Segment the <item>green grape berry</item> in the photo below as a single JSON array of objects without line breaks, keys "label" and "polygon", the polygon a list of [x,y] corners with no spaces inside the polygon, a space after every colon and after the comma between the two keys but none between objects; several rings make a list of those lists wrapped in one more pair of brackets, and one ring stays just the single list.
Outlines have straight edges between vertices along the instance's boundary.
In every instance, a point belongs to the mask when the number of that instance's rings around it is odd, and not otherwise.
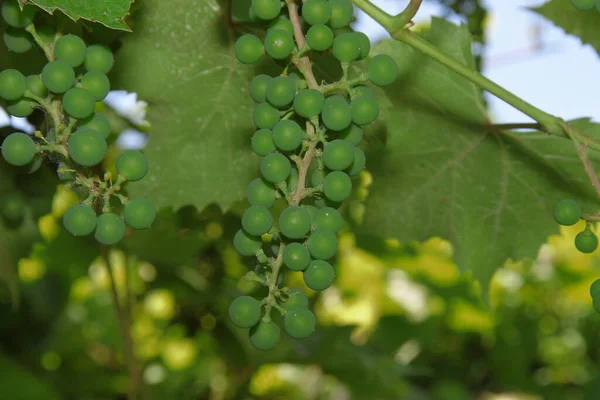
[{"label": "green grape berry", "polygon": [[261,173],[264,178],[269,182],[277,184],[283,182],[287,179],[289,175],[291,170],[291,166],[290,162],[287,157],[277,153],[273,153],[268,155],[261,160],[260,167]]},{"label": "green grape berry", "polygon": [[116,169],[118,174],[124,176],[129,181],[139,181],[145,177],[149,169],[147,160],[144,154],[137,150],[126,150],[119,155],[116,162]]},{"label": "green grape berry", "polygon": [[67,144],[69,154],[76,163],[83,166],[90,167],[98,164],[105,158],[107,151],[107,145],[105,140],[98,132],[88,129],[80,129],[71,135]]},{"label": "green grape berry", "polygon": [[15,166],[23,166],[30,163],[33,159],[36,153],[36,145],[31,137],[23,133],[12,133],[5,138],[2,144],[2,155],[6,162]]},{"label": "green grape berry", "polygon": [[17,0],[5,0],[2,5],[1,13],[3,18],[8,25],[12,27],[18,28],[22,28],[32,23],[36,13],[37,9],[35,6],[25,5],[22,11]]},{"label": "green grape berry", "polygon": [[349,25],[352,20],[353,16],[353,8],[352,3],[348,0],[329,0],[331,7],[332,12],[331,17],[329,21],[329,26],[335,29],[342,28]]},{"label": "green grape berry", "polygon": [[365,168],[366,162],[366,157],[364,152],[360,148],[354,147],[354,159],[350,167],[346,171],[350,177],[359,175],[361,171]]},{"label": "green grape berry", "polygon": [[337,35],[334,41],[332,52],[335,58],[342,62],[351,62],[357,60],[361,54],[361,50],[360,43],[356,39],[354,32],[348,32]]},{"label": "green grape berry", "polygon": [[294,34],[294,29],[293,25],[289,19],[285,16],[281,15],[278,17],[270,22],[267,30],[281,30],[289,32],[290,34]]},{"label": "green grape berry", "polygon": [[257,236],[253,236],[240,229],[234,237],[234,246],[240,255],[245,256],[253,256],[261,249],[262,245],[262,241],[261,237]]},{"label": "green grape berry", "polygon": [[268,84],[274,79],[270,76],[265,74],[261,74],[254,77],[251,82],[249,88],[249,93],[252,99],[259,103],[267,101],[267,96],[266,98]]},{"label": "green grape berry", "polygon": [[293,36],[291,33],[283,30],[273,29],[268,32],[265,39],[264,46],[266,53],[275,60],[281,60],[286,58],[291,55],[295,44]]},{"label": "green grape berry", "polygon": [[581,216],[582,211],[580,206],[573,200],[568,199],[564,199],[557,203],[554,209],[553,215],[555,220],[558,224],[568,226],[576,224],[579,220]]},{"label": "green grape berry", "polygon": [[294,99],[296,92],[296,86],[293,79],[285,76],[279,76],[270,81],[267,86],[266,93],[267,101],[276,108],[283,108],[290,105]]},{"label": "green grape berry", "polygon": [[251,328],[249,332],[249,337],[250,341],[254,347],[260,350],[266,351],[272,349],[276,346],[280,339],[280,329],[276,323],[272,322],[267,323],[261,322]]},{"label": "green grape berry", "polygon": [[279,120],[280,120],[281,116],[279,111],[268,103],[264,102],[259,104],[254,108],[253,117],[254,124],[260,129],[272,129]]},{"label": "green grape berry", "polygon": [[600,294],[600,279],[596,279],[590,286],[590,296],[594,298],[599,296]]},{"label": "green grape berry", "polygon": [[79,121],[78,127],[81,129],[90,129],[95,131],[99,133],[102,137],[106,139],[109,137],[111,130],[110,123],[108,119],[104,114],[98,113],[94,113],[93,115],[85,119]]},{"label": "green grape berry", "polygon": [[87,49],[84,41],[80,37],[70,34],[60,37],[56,42],[54,48],[54,54],[57,59],[74,68],[80,66],[84,62],[86,55],[86,51]]},{"label": "green grape berry", "polygon": [[325,145],[323,152],[323,161],[326,167],[334,171],[340,171],[349,167],[354,160],[354,147],[348,142],[342,139],[337,139]]},{"label": "green grape berry", "polygon": [[25,98],[21,98],[16,100],[8,101],[6,105],[6,111],[11,115],[17,117],[26,117],[32,114],[35,109],[36,105],[35,103]]},{"label": "green grape berry", "polygon": [[26,208],[26,204],[24,200],[20,195],[14,193],[10,193],[3,196],[0,200],[0,212],[5,219],[16,222],[21,220],[25,214]]},{"label": "green grape berry", "polygon": [[303,244],[297,243],[292,243],[285,247],[283,254],[283,261],[285,266],[292,270],[297,271],[303,271],[309,266],[310,262],[310,254],[307,248]]},{"label": "green grape berry", "polygon": [[327,26],[323,24],[313,25],[307,32],[306,37],[307,43],[312,50],[319,51],[324,51],[329,49],[333,46],[334,40],[334,35],[332,30]]},{"label": "green grape berry", "polygon": [[600,296],[597,296],[593,298],[593,306],[596,312],[600,313]]},{"label": "green grape berry", "polygon": [[596,0],[570,0],[571,4],[578,10],[582,11],[586,11],[591,10],[594,6],[596,2]]},{"label": "green grape berry", "polygon": [[340,95],[334,95],[326,98],[322,113],[323,124],[329,129],[335,131],[342,131],[350,125],[352,121],[352,113],[351,108],[346,99]]},{"label": "green grape berry", "polygon": [[284,120],[277,123],[273,129],[273,141],[275,146],[282,151],[295,151],[302,143],[304,133],[301,127],[295,121],[289,120]]},{"label": "green grape berry", "polygon": [[302,339],[307,337],[314,332],[316,325],[316,319],[313,313],[306,308],[297,308],[290,310],[285,314],[284,323],[284,327],[288,335],[297,339]]},{"label": "green grape berry", "polygon": [[323,191],[326,198],[334,202],[341,202],[345,200],[351,194],[352,188],[352,183],[350,177],[346,173],[339,171],[333,171],[326,176],[323,182]]},{"label": "green grape berry", "polygon": [[40,75],[30,75],[26,77],[26,88],[32,92],[35,95],[39,97],[44,98],[48,95],[48,91],[43,82]]},{"label": "green grape berry", "polygon": [[252,136],[251,143],[252,150],[259,156],[265,156],[272,153],[276,150],[275,145],[273,141],[273,132],[268,129],[260,129]]},{"label": "green grape berry", "polygon": [[125,234],[126,230],[125,223],[121,217],[112,213],[105,213],[97,218],[97,224],[94,237],[100,243],[106,245],[113,245],[121,241]]},{"label": "green grape berry", "polygon": [[311,25],[324,24],[328,22],[331,17],[332,11],[331,5],[328,1],[324,0],[306,0],[302,7],[302,16],[305,22]]},{"label": "green grape berry", "polygon": [[288,310],[292,310],[298,308],[308,308],[308,298],[301,290],[296,288],[293,288],[288,291],[287,295],[288,295],[287,299],[282,305],[284,309]]},{"label": "green grape berry", "polygon": [[339,232],[343,225],[343,219],[339,211],[331,207],[326,207],[316,211],[314,217],[312,221],[314,228],[320,230],[322,229],[331,231],[335,233]]},{"label": "green grape berry", "polygon": [[280,15],[281,9],[281,0],[252,0],[251,6],[252,10],[257,17],[263,20],[271,20],[275,18]]},{"label": "green grape berry", "polygon": [[352,124],[345,129],[341,131],[339,137],[354,146],[358,145],[361,141],[363,137],[363,130],[358,125]]},{"label": "green grape berry", "polygon": [[99,71],[90,71],[85,74],[82,79],[81,82],[83,88],[93,95],[95,101],[102,101],[108,94],[110,90],[110,82],[107,76],[103,73]]},{"label": "green grape berry", "polygon": [[311,176],[311,186],[315,188],[322,184],[327,174],[327,171],[316,169]]},{"label": "green grape berry", "polygon": [[25,92],[26,88],[26,81],[24,75],[20,72],[16,70],[12,69],[6,69],[0,73],[0,96],[6,100],[16,100],[23,96]]},{"label": "green grape berry", "polygon": [[309,213],[305,208],[298,206],[289,206],[279,215],[279,231],[285,236],[290,239],[299,239],[307,235],[311,227],[311,221]]},{"label": "green grape berry", "polygon": [[395,82],[399,74],[399,70],[397,65],[393,58],[388,55],[380,54],[370,59],[367,69],[367,75],[369,80],[374,84],[378,86],[387,86]]},{"label": "green grape berry", "polygon": [[330,230],[322,229],[318,229],[311,233],[306,244],[311,255],[314,259],[323,260],[327,260],[333,257],[336,253],[338,244],[336,234]]},{"label": "green grape berry", "polygon": [[258,301],[252,297],[248,296],[240,296],[233,300],[229,308],[229,314],[230,318],[235,325],[241,328],[250,328],[257,324],[261,315],[261,307]]},{"label": "green grape berry", "polygon": [[305,118],[309,119],[317,116],[321,113],[325,103],[325,98],[322,92],[314,89],[306,89],[297,93],[293,102],[293,107],[297,114]]},{"label": "green grape berry", "polygon": [[142,198],[131,199],[125,206],[124,211],[124,218],[127,225],[134,229],[140,230],[149,228],[155,220],[156,214],[156,208],[154,204],[151,200]]},{"label": "green grape berry", "polygon": [[63,217],[63,223],[66,229],[74,236],[87,236],[93,232],[97,225],[97,217],[95,211],[87,205],[81,204],[77,204],[68,208]]},{"label": "green grape berry", "polygon": [[112,52],[108,46],[96,44],[88,47],[87,48],[84,61],[84,66],[87,71],[98,71],[106,74],[112,69],[114,62],[114,57]]},{"label": "green grape berry", "polygon": [[353,34],[360,47],[360,53],[358,59],[358,60],[362,60],[368,57],[369,54],[371,49],[371,44],[370,40],[368,36],[362,32],[355,32],[351,34]]},{"label": "green grape berry", "polygon": [[598,238],[591,230],[587,229],[578,234],[575,238],[575,242],[576,248],[580,251],[584,253],[592,253],[597,249],[598,245]]},{"label": "green grape berry", "polygon": [[367,95],[360,95],[351,99],[352,120],[354,124],[362,126],[366,125],[372,122],[376,119],[379,114],[379,107],[377,101],[374,97]]},{"label": "green grape berry", "polygon": [[96,101],[91,92],[81,88],[71,88],[63,95],[63,106],[66,113],[70,116],[76,119],[84,119],[89,117],[93,114]]},{"label": "green grape berry", "polygon": [[3,39],[6,47],[9,51],[16,53],[24,53],[30,50],[33,46],[32,38],[30,34],[26,31],[22,29],[14,28],[10,27],[6,29],[3,35]]},{"label": "green grape berry", "polygon": [[255,236],[260,236],[270,231],[273,225],[273,218],[271,213],[265,206],[256,205],[248,208],[244,213],[242,217],[242,228],[249,234]]},{"label": "green grape berry", "polygon": [[291,191],[295,190],[297,187],[299,179],[299,173],[298,169],[294,166],[292,166],[290,173],[290,175],[287,180],[286,182],[288,190]]},{"label": "green grape berry", "polygon": [[52,61],[45,65],[42,71],[42,79],[44,84],[50,92],[61,94],[66,92],[73,87],[75,79],[75,73],[72,67],[61,61]]},{"label": "green grape berry", "polygon": [[265,180],[261,178],[255,178],[249,185],[247,189],[247,198],[250,205],[260,205],[269,208],[273,206],[275,202],[276,198],[275,197],[276,191],[275,187]]},{"label": "green grape berry", "polygon": [[262,43],[259,38],[254,35],[250,34],[245,34],[237,39],[235,46],[235,53],[237,60],[243,64],[249,65],[257,63],[260,59],[264,53],[264,48]]},{"label": "green grape berry", "polygon": [[331,285],[335,279],[335,273],[333,267],[328,262],[321,260],[313,260],[303,274],[304,281],[308,287],[316,291],[321,291],[326,289],[331,286]]}]

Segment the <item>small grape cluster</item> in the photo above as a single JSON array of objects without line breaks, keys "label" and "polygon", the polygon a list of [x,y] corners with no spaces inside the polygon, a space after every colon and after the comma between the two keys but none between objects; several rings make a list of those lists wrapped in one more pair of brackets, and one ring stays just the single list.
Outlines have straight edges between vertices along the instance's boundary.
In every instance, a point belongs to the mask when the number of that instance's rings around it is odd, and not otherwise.
[{"label": "small grape cluster", "polygon": [[[573,200],[569,199],[564,199],[556,204],[553,215],[556,222],[564,226],[571,226],[577,223],[582,217],[582,210],[579,204]],[[598,248],[598,239],[596,235],[592,230],[592,224],[588,220],[585,229],[576,236],[575,241],[576,248],[583,253],[592,253]]]},{"label": "small grape cluster", "polygon": [[[6,162],[15,166],[40,165],[43,158],[56,162],[59,179],[81,194],[84,200],[68,209],[62,219],[67,230],[77,236],[85,236],[95,232],[95,238],[102,244],[111,245],[121,241],[126,231],[125,223],[134,229],[146,229],[153,223],[156,213],[155,207],[149,199],[130,199],[120,193],[123,183],[141,180],[148,172],[148,164],[144,155],[136,150],[126,150],[119,155],[116,164],[117,178],[113,181],[111,173],[107,172],[100,178],[97,167],[104,159],[107,153],[107,140],[110,134],[110,122],[104,114],[94,112],[96,103],[103,100],[110,91],[110,81],[106,74],[111,70],[114,62],[113,54],[107,46],[95,44],[87,46],[81,38],[72,34],[62,34],[51,27],[45,26],[45,35],[40,35],[34,23],[37,8],[28,5],[21,9],[16,0],[7,0],[2,5],[2,16],[10,28],[3,34],[6,47],[15,52],[29,51],[35,44],[43,50],[49,61],[38,75],[25,76],[16,69],[8,69],[0,72],[0,97],[6,101],[5,107],[9,114],[18,117],[27,117],[37,109],[44,110],[46,117],[41,126],[45,132],[37,130],[33,137],[24,133],[12,133],[3,141],[1,153]],[[113,211],[111,200],[115,196],[124,207],[124,219]],[[101,208],[101,215],[97,217],[96,208]]]},{"label": "small grape cluster", "polygon": [[591,10],[595,7],[598,12],[600,12],[600,0],[570,0],[571,4],[578,10],[583,11],[587,11]]},{"label": "small grape cluster", "polygon": [[[235,44],[235,55],[242,64],[256,64],[265,53],[283,67],[281,75],[274,77],[264,74],[257,75],[250,83],[249,95],[257,103],[253,112],[253,121],[257,128],[250,141],[253,151],[262,158],[260,165],[261,176],[250,183],[247,192],[249,207],[242,216],[242,228],[234,236],[234,247],[243,256],[256,257],[258,263],[254,271],[245,277],[268,288],[268,294],[261,302],[250,296],[241,296],[234,300],[229,309],[230,318],[239,328],[250,328],[250,341],[257,349],[266,350],[273,348],[280,340],[280,329],[271,319],[270,312],[274,308],[283,315],[283,325],[288,335],[297,339],[307,338],[315,329],[317,319],[309,309],[307,296],[299,289],[283,287],[283,265],[290,271],[302,272],[305,284],[316,292],[327,289],[335,280],[335,272],[329,261],[336,255],[338,242],[337,235],[344,223],[338,208],[352,193],[352,178],[360,174],[366,163],[365,154],[358,146],[364,136],[362,127],[374,121],[380,112],[373,90],[364,85],[369,81],[378,86],[385,86],[394,82],[399,74],[397,64],[388,55],[379,55],[369,58],[371,47],[368,37],[363,33],[351,31],[348,27],[353,17],[353,6],[349,0],[306,0],[301,3],[294,0],[252,0],[250,14],[261,20],[270,21],[264,41],[251,34],[242,35]],[[341,64],[342,78],[336,82],[319,84],[314,76],[310,56],[314,52],[330,52]],[[352,74],[351,63],[368,59],[366,72]],[[270,258],[263,249],[263,237],[266,233],[272,235]],[[279,198],[287,207],[275,218],[271,210]],[[287,4],[287,15],[282,14],[283,4]]]}]

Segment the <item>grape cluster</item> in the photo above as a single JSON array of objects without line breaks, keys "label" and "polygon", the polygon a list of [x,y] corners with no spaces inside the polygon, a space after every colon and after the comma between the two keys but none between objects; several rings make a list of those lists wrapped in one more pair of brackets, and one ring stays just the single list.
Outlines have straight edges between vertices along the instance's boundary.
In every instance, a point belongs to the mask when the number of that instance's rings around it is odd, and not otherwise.
[{"label": "grape cluster", "polygon": [[595,7],[598,12],[600,12],[600,0],[570,0],[571,4],[578,10],[583,11],[587,11],[591,10]]},{"label": "grape cluster", "polygon": [[[557,203],[554,210],[554,218],[559,225],[571,226],[577,223],[582,217],[582,211],[580,205],[572,199],[565,199]],[[583,253],[592,253],[598,248],[598,239],[594,232],[591,229],[591,223],[588,221],[585,229],[576,236],[575,241],[576,248]]]},{"label": "grape cluster", "polygon": [[[335,273],[330,261],[336,254],[338,243],[337,235],[344,223],[338,208],[351,195],[353,178],[365,168],[365,154],[358,146],[364,136],[362,127],[375,121],[380,111],[373,91],[365,85],[370,82],[378,86],[387,86],[398,78],[398,66],[388,55],[369,56],[371,47],[368,36],[347,28],[353,17],[353,6],[349,0],[305,0],[302,5],[288,1],[286,16],[280,0],[252,0],[250,15],[269,22],[264,41],[251,34],[242,35],[235,44],[235,55],[242,64],[255,64],[266,54],[281,66],[284,71],[278,76],[259,74],[253,78],[249,87],[249,95],[256,103],[252,118],[257,129],[250,140],[252,150],[261,157],[260,168],[261,177],[255,179],[248,185],[247,198],[250,206],[242,216],[242,228],[234,235],[234,246],[242,256],[256,257],[257,266],[246,278],[269,288],[269,294],[261,301],[249,296],[242,296],[234,300],[229,309],[230,318],[239,328],[250,328],[250,342],[258,349],[267,350],[273,348],[280,340],[280,328],[271,319],[270,312],[274,308],[284,316],[283,325],[288,335],[297,339],[306,338],[314,331],[317,319],[309,309],[307,296],[301,290],[282,287],[284,267],[289,272],[302,272],[306,286],[316,291],[326,290],[335,280]],[[336,82],[318,84],[313,74],[310,57],[313,52],[330,52],[341,64],[342,78]],[[366,71],[352,74],[350,64],[365,59]],[[285,209],[277,216],[271,209],[277,201],[285,201]],[[272,234],[272,245],[263,250],[264,234]]]},{"label": "grape cluster", "polygon": [[[97,166],[104,160],[107,153],[107,140],[110,134],[110,123],[105,115],[95,112],[96,102],[102,101],[110,90],[110,81],[106,74],[111,70],[114,62],[112,51],[107,46],[95,44],[87,46],[81,38],[72,34],[62,34],[46,27],[44,36],[38,32],[34,23],[36,7],[26,6],[21,10],[16,0],[7,0],[2,5],[2,16],[10,27],[4,34],[4,41],[10,50],[18,52],[26,51],[35,45],[40,47],[50,59],[39,74],[26,76],[14,69],[0,71],[0,98],[4,99],[7,112],[15,117],[28,117],[38,108],[46,114],[46,120],[41,126],[45,132],[39,130],[32,136],[22,133],[12,133],[3,141],[1,153],[6,162],[15,166],[26,166],[45,158],[58,163],[57,171],[60,179],[83,195],[83,202],[69,208],[63,218],[64,227],[75,236],[84,236],[95,232],[96,241],[109,246],[118,242],[124,237],[127,225],[134,229],[146,229],[153,223],[156,213],[153,203],[147,199],[130,199],[119,193],[124,183],[142,180],[148,171],[148,164],[144,154],[135,150],[126,150],[119,155],[116,164],[117,177],[114,181],[110,173],[98,174],[102,170]],[[113,212],[112,197],[119,200],[123,207],[123,217]]]}]

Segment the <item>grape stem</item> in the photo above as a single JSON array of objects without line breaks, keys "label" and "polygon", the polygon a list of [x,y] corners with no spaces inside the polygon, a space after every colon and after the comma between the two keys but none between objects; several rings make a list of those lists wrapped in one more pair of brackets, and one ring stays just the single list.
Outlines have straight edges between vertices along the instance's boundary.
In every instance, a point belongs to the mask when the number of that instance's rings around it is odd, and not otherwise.
[{"label": "grape stem", "polygon": [[46,58],[50,61],[54,61],[54,55],[52,50],[52,46],[51,46],[43,41],[41,37],[37,34],[37,32],[33,23],[32,23],[25,27],[25,30],[31,34],[35,41],[38,45],[44,51]]}]

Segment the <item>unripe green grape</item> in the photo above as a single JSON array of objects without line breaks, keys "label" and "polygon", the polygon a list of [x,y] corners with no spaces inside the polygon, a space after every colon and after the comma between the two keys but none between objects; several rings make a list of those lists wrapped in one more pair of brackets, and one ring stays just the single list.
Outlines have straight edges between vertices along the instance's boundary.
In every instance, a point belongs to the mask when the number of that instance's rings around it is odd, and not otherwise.
[{"label": "unripe green grape", "polygon": [[314,205],[319,209],[329,207],[333,208],[338,209],[340,208],[342,203],[340,202],[336,202],[326,198],[321,198],[319,199],[315,199],[314,201]]},{"label": "unripe green grape", "polygon": [[308,308],[308,298],[301,290],[296,288],[293,288],[288,290],[288,296],[287,301],[283,302],[282,307],[287,310],[292,310],[298,308]]},{"label": "unripe green grape", "polygon": [[69,171],[68,172],[69,166],[64,162],[62,161],[58,163],[57,169],[57,173],[59,180],[65,182],[74,180],[73,174]]},{"label": "unripe green grape", "polygon": [[100,243],[106,245],[114,245],[123,239],[126,229],[125,223],[121,217],[112,213],[105,213],[97,218],[97,224],[94,237]]},{"label": "unripe green grape", "polygon": [[106,74],[112,69],[114,62],[114,57],[112,52],[108,46],[104,45],[95,44],[88,47],[87,48],[84,61],[84,66],[87,71],[99,71]]},{"label": "unripe green grape", "polygon": [[276,149],[273,140],[273,132],[268,129],[260,129],[252,136],[251,143],[251,148],[257,155],[261,156],[265,156],[275,151]]},{"label": "unripe green grape", "polygon": [[279,108],[283,108],[290,105],[294,99],[296,88],[294,80],[288,77],[280,76],[273,79],[268,83],[266,93],[267,101],[272,105]]},{"label": "unripe green grape", "polygon": [[297,339],[302,339],[307,337],[314,332],[316,324],[316,319],[313,313],[309,310],[305,308],[296,308],[288,311],[285,315],[284,322],[284,326],[287,333],[290,336]]},{"label": "unripe green grape", "polygon": [[60,37],[56,42],[54,48],[54,54],[57,59],[74,68],[79,66],[84,62],[86,55],[86,46],[84,41],[80,37],[70,34]]},{"label": "unripe green grape", "polygon": [[264,48],[262,43],[259,38],[254,35],[250,34],[245,34],[237,39],[235,46],[235,53],[237,60],[243,64],[249,65],[257,63],[260,59],[264,53]]},{"label": "unripe green grape", "polygon": [[321,260],[313,260],[303,274],[304,282],[310,289],[317,291],[321,291],[329,288],[335,279],[335,273],[333,267],[328,262]]},{"label": "unripe green grape", "polygon": [[302,16],[305,22],[311,25],[324,24],[328,22],[331,16],[332,12],[331,5],[325,0],[306,0],[302,7]]},{"label": "unripe green grape", "polygon": [[270,23],[269,23],[267,31],[268,30],[281,30],[286,31],[293,35],[294,33],[294,29],[293,25],[289,19],[285,16],[281,15],[278,17]]},{"label": "unripe green grape", "polygon": [[348,0],[331,0],[329,1],[332,11],[331,16],[328,25],[335,29],[344,27],[350,24],[353,17],[353,8],[352,3]]},{"label": "unripe green grape", "polygon": [[364,152],[359,148],[354,147],[354,159],[351,165],[347,170],[348,175],[353,177],[359,175],[361,171],[365,168],[366,162],[366,158]]},{"label": "unripe green grape", "polygon": [[3,38],[5,45],[8,50],[19,54],[24,53],[28,51],[32,48],[33,44],[32,38],[30,34],[26,31],[22,29],[14,28],[10,27],[6,29],[3,35]]},{"label": "unripe green grape", "polygon": [[63,217],[63,223],[66,229],[74,236],[87,236],[93,232],[97,225],[97,217],[95,211],[89,206],[82,204],[77,204],[68,208]]},{"label": "unripe green grape", "polygon": [[255,178],[249,185],[247,189],[247,198],[250,205],[260,205],[264,206],[268,208],[272,207],[275,202],[275,197],[276,189],[270,183],[265,180],[261,178]]},{"label": "unripe green grape", "polygon": [[600,279],[596,279],[590,286],[590,296],[593,297],[597,297],[600,293]]},{"label": "unripe green grape", "polygon": [[318,25],[313,25],[307,32],[306,37],[307,43],[312,50],[319,51],[323,51],[327,50],[331,48],[334,42],[334,35],[331,29],[327,26],[323,24]]},{"label": "unripe green grape", "polygon": [[98,164],[105,158],[107,151],[107,145],[105,139],[100,134],[95,131],[87,129],[80,129],[71,135],[67,144],[70,157],[78,164],[83,166],[90,167]]},{"label": "unripe green grape", "polygon": [[387,86],[395,82],[399,74],[399,70],[397,65],[393,58],[388,55],[380,54],[370,59],[367,70],[368,79],[374,84],[378,86]]},{"label": "unripe green grape", "polygon": [[124,217],[125,221],[131,228],[140,230],[141,229],[146,229],[150,227],[154,221],[156,216],[156,208],[154,204],[151,200],[142,198],[131,199],[125,206],[124,211]]},{"label": "unripe green grape", "polygon": [[355,97],[362,96],[369,96],[375,99],[375,95],[373,91],[370,87],[362,85],[361,85],[354,87],[354,91],[353,98]]},{"label": "unripe green grape", "polygon": [[362,60],[368,57],[369,54],[371,49],[371,44],[370,40],[368,36],[362,32],[353,32],[352,35],[354,35],[356,41],[358,42],[360,50],[360,53],[358,57],[358,60]]},{"label": "unripe green grape", "polygon": [[329,230],[323,229],[317,229],[310,235],[306,243],[311,256],[315,259],[322,260],[327,260],[333,257],[336,253],[338,244],[336,234]]},{"label": "unripe green grape", "polygon": [[272,129],[275,125],[281,118],[280,111],[275,108],[268,103],[264,102],[259,104],[254,108],[253,117],[254,124],[260,129]]},{"label": "unripe green grape", "polygon": [[261,173],[264,178],[269,182],[277,184],[283,182],[287,179],[289,175],[291,170],[291,166],[290,162],[287,157],[277,153],[273,153],[268,155],[261,160],[260,167]]},{"label": "unripe green grape", "polygon": [[293,35],[288,32],[283,30],[273,29],[268,32],[264,44],[266,53],[274,59],[277,60],[285,59],[292,54],[295,45]]},{"label": "unripe green grape", "polygon": [[249,332],[249,337],[250,341],[255,348],[265,351],[273,349],[276,346],[280,339],[280,329],[276,323],[272,322],[267,323],[261,322],[251,328]]},{"label": "unripe green grape", "polygon": [[346,173],[339,171],[333,171],[326,176],[323,185],[323,191],[326,197],[330,200],[336,202],[341,202],[345,200],[351,193],[352,189],[352,183],[350,177]]},{"label": "unripe green grape", "polygon": [[553,215],[555,220],[558,224],[568,226],[576,224],[579,220],[581,216],[582,211],[580,206],[574,200],[568,199],[564,199],[557,203],[554,209]]},{"label": "unripe green grape", "polygon": [[110,90],[110,82],[107,76],[103,73],[99,71],[91,71],[86,73],[83,77],[81,81],[82,87],[89,92],[94,96],[95,101],[102,101],[108,94]]},{"label": "unripe green grape", "polygon": [[352,33],[348,32],[339,34],[334,40],[332,52],[335,58],[342,62],[351,62],[357,60],[361,54],[361,50],[360,45],[355,36],[353,31]]},{"label": "unripe green grape", "polygon": [[18,221],[22,219],[25,213],[26,208],[26,204],[24,200],[20,195],[14,193],[10,193],[3,196],[0,201],[0,211],[3,217],[11,221]]},{"label": "unripe green grape", "polygon": [[3,18],[9,26],[17,28],[22,28],[32,23],[36,13],[37,9],[36,7],[29,5],[25,5],[22,11],[19,5],[17,0],[5,0],[2,5],[2,9],[1,13]]},{"label": "unripe green grape", "polygon": [[73,87],[75,79],[75,74],[73,68],[61,61],[52,61],[45,65],[42,71],[42,79],[44,84],[50,92],[60,94],[64,93]]},{"label": "unripe green grape", "polygon": [[93,114],[96,102],[93,95],[85,89],[79,88],[71,88],[63,95],[63,108],[68,115],[76,119],[84,119],[89,117]]},{"label": "unripe green grape", "polygon": [[137,150],[126,150],[118,156],[116,163],[116,169],[118,174],[124,176],[129,181],[139,181],[145,177],[149,169],[147,160],[144,154]]},{"label": "unripe green grape", "polygon": [[261,307],[258,301],[252,297],[248,296],[240,296],[233,300],[229,308],[229,314],[230,318],[235,325],[241,328],[250,328],[258,323],[261,315]]},{"label": "unripe green grape", "polygon": [[326,98],[322,113],[323,124],[329,129],[335,131],[342,131],[350,125],[352,121],[352,115],[351,108],[346,99],[340,95],[334,95]]},{"label": "unripe green grape", "polygon": [[26,117],[32,114],[37,104],[25,98],[21,98],[16,100],[8,101],[6,105],[6,111],[11,115],[17,117]]},{"label": "unripe green grape", "polygon": [[261,74],[254,77],[251,82],[249,88],[249,93],[252,99],[259,103],[265,102],[267,99],[266,97],[267,85],[274,79],[270,76],[265,74]]},{"label": "unripe green grape", "polygon": [[78,127],[81,129],[91,129],[99,133],[103,138],[107,139],[111,133],[110,123],[108,119],[104,114],[98,113],[94,113],[93,115],[85,119],[79,121]]},{"label": "unripe green grape", "polygon": [[586,11],[590,10],[594,7],[596,0],[570,0],[571,4],[577,9],[581,11]]},{"label": "unripe green grape", "polygon": [[281,10],[281,0],[252,0],[251,6],[252,10],[257,17],[263,20],[271,20],[275,18],[280,14]]},{"label": "unripe green grape", "polygon": [[325,98],[323,93],[314,89],[306,89],[297,93],[293,102],[293,107],[297,114],[308,119],[318,116],[321,112],[325,103]]},{"label": "unripe green grape", "polygon": [[334,171],[340,171],[344,170],[350,166],[354,159],[354,147],[348,142],[342,139],[337,139],[325,145],[323,152],[323,161],[326,167]]},{"label": "unripe green grape", "polygon": [[324,170],[320,170],[318,169],[313,172],[313,173],[311,177],[311,183],[313,188],[318,186],[322,184],[327,174]]},{"label": "unripe green grape", "polygon": [[17,133],[12,133],[5,138],[2,144],[2,155],[6,162],[15,166],[23,166],[30,163],[33,159],[36,153],[36,146],[32,138],[28,135],[19,132]]},{"label": "unripe green grape", "polygon": [[600,296],[597,296],[593,298],[593,306],[596,312],[600,313]]},{"label": "unripe green grape", "polygon": [[576,248],[580,251],[584,253],[592,253],[597,249],[598,245],[598,238],[591,230],[587,229],[578,234],[575,238],[575,242]]},{"label": "unripe green grape", "polygon": [[270,212],[265,206],[252,206],[247,209],[242,216],[242,228],[249,234],[255,236],[260,236],[270,231],[273,225],[273,218]]},{"label": "unripe green grape", "polygon": [[30,75],[26,77],[26,88],[32,92],[35,95],[39,97],[44,98],[48,95],[48,90],[44,85],[40,75]]},{"label": "unripe green grape", "polygon": [[0,73],[0,96],[6,100],[16,100],[23,96],[25,92],[26,88],[26,81],[24,75],[20,72],[16,70],[12,69],[6,69]]},{"label": "unripe green grape", "polygon": [[241,256],[253,256],[261,249],[262,245],[262,241],[261,237],[257,236],[253,236],[248,234],[244,230],[240,229],[236,234],[233,241],[235,248]]},{"label": "unripe green grape", "polygon": [[368,124],[372,122],[376,119],[379,114],[379,106],[375,98],[367,95],[362,95],[356,97],[351,100],[352,118],[353,123],[359,125],[363,126]]},{"label": "unripe green grape", "polygon": [[285,266],[292,270],[297,271],[303,271],[309,266],[310,262],[310,254],[307,248],[303,245],[299,243],[292,243],[285,247],[283,254],[283,261]]},{"label": "unripe green grape", "polygon": [[596,0],[596,9],[599,13],[600,11],[600,0]]},{"label": "unripe green grape", "polygon": [[299,172],[295,166],[292,166],[289,177],[286,181],[287,187],[289,191],[292,191],[296,189],[298,184],[299,178]]},{"label": "unripe green grape", "polygon": [[331,231],[336,233],[342,228],[343,224],[343,219],[339,211],[333,208],[329,207],[325,207],[316,211],[315,215],[312,221],[314,228],[319,230],[322,229]]},{"label": "unripe green grape", "polygon": [[339,137],[354,146],[358,145],[361,141],[363,137],[363,132],[362,128],[352,123],[350,126],[340,132]]},{"label": "unripe green grape", "polygon": [[298,206],[289,206],[279,215],[279,231],[285,236],[290,239],[299,239],[307,235],[311,227],[311,222],[309,213],[305,208]]},{"label": "unripe green grape", "polygon": [[295,121],[289,120],[284,120],[277,123],[273,129],[273,133],[274,143],[277,148],[282,151],[295,151],[302,143],[304,133],[302,129]]}]

